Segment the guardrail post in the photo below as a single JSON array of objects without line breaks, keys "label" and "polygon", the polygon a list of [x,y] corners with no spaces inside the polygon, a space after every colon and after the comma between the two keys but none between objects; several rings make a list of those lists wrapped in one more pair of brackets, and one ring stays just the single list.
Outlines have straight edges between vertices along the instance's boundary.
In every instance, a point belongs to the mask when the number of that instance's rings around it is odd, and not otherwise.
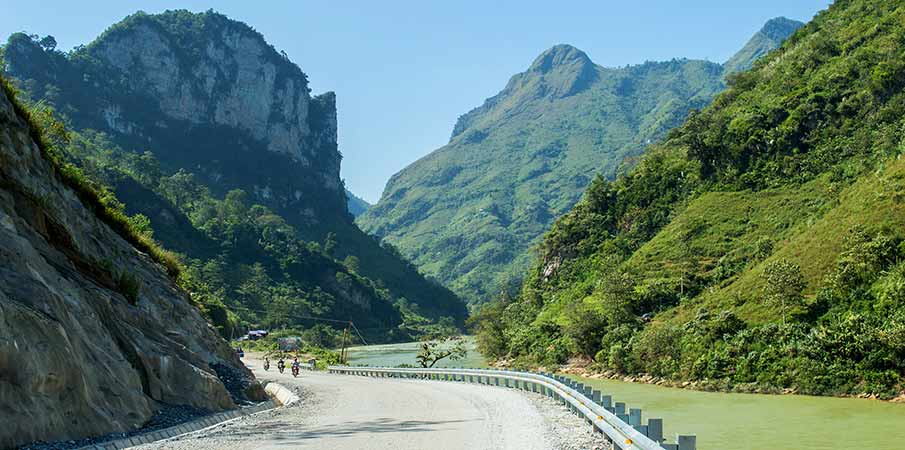
[{"label": "guardrail post", "polygon": [[601,391],[597,390],[593,390],[591,396],[592,401],[596,404],[601,405],[602,395]]},{"label": "guardrail post", "polygon": [[663,424],[662,419],[658,418],[652,418],[648,420],[648,437],[653,440],[657,442],[663,442]]},{"label": "guardrail post", "polygon": [[677,435],[677,445],[678,450],[696,450],[696,435]]},{"label": "guardrail post", "polygon": [[626,404],[623,402],[616,402],[615,405],[615,414],[625,414],[626,410]]},{"label": "guardrail post", "polygon": [[631,408],[629,411],[629,420],[628,424],[636,428],[642,425],[642,410],[638,408]]}]

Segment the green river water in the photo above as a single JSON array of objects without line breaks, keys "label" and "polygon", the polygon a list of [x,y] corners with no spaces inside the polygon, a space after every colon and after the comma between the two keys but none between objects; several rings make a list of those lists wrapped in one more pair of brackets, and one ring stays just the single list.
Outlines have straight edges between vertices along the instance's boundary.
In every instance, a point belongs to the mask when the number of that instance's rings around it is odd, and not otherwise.
[{"label": "green river water", "polygon": [[[711,393],[607,380],[581,379],[582,382],[613,396],[614,400],[627,403],[628,407],[642,408],[644,417],[663,417],[666,435],[672,443],[676,433],[697,435],[700,450],[810,450],[855,449],[892,450],[905,449],[905,405],[870,400],[799,396]],[[414,363],[418,348],[417,342],[352,348],[349,363],[358,365],[391,366]],[[474,350],[473,346],[465,360],[438,363],[437,367],[483,367],[485,359]]]}]

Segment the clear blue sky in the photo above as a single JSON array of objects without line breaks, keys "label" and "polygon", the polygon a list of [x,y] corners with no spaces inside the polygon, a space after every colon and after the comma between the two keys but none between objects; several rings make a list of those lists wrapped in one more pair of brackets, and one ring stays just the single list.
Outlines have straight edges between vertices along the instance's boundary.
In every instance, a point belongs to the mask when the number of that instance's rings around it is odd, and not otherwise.
[{"label": "clear blue sky", "polygon": [[63,50],[90,41],[111,24],[137,10],[152,12],[180,8],[201,12],[211,8],[251,25],[279,50],[284,50],[309,76],[314,93],[332,90],[338,95],[339,141],[344,158],[342,173],[350,190],[372,202],[378,199],[388,178],[411,162],[446,143],[456,118],[501,90],[511,75],[524,70],[539,53],[557,43],[567,43],[582,49],[599,65],[614,66],[681,57],[726,61],[766,20],[780,15],[806,22],[830,0],[650,0],[633,2],[621,0],[554,1],[525,0],[499,1],[486,0],[278,1],[250,0],[209,1],[129,0],[0,0],[0,33],[4,38],[14,31],[55,36]]}]

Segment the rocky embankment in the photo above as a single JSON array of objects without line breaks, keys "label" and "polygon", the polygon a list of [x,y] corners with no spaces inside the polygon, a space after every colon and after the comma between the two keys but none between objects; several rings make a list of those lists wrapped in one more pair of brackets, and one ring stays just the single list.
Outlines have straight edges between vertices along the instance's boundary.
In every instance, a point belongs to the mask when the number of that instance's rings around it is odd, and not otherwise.
[{"label": "rocky embankment", "polygon": [[248,387],[254,379],[163,269],[117,234],[67,186],[36,144],[27,123],[4,92],[0,91],[0,419],[0,448],[10,448],[37,441],[70,440],[138,429],[168,405],[180,405],[212,411],[227,409],[260,390],[229,391],[211,365],[230,367],[231,376],[243,377]]}]

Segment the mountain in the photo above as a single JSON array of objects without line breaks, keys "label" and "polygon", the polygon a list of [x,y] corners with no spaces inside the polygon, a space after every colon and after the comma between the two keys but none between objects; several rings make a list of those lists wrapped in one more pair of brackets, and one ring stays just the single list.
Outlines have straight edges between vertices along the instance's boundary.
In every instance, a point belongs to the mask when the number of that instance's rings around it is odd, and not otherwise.
[{"label": "mountain", "polygon": [[779,47],[783,41],[805,24],[783,17],[778,17],[768,21],[743,47],[724,64],[724,71],[727,75],[748,70],[752,67],[755,61]]},{"label": "mountain", "polygon": [[356,217],[357,217],[364,213],[371,206],[368,202],[351,192],[346,189],[347,204],[349,213]]},{"label": "mountain", "polygon": [[65,158],[93,174],[122,199],[129,214],[142,214],[161,243],[185,254],[197,282],[212,287],[230,311],[221,313],[220,327],[224,332],[236,325],[314,325],[306,316],[362,321],[379,340],[405,338],[411,325],[435,322],[447,317],[461,325],[467,311],[455,294],[423,276],[390,246],[384,246],[355,227],[339,172],[341,156],[337,149],[337,119],[333,92],[311,97],[306,74],[250,27],[214,12],[169,11],[154,15],[139,12],[114,25],[89,44],[65,53],[53,49],[52,40],[16,33],[3,48],[6,70],[33,102],[52,107],[78,135]]},{"label": "mountain", "polygon": [[389,180],[379,202],[356,220],[362,229],[394,245],[426,274],[433,276],[475,305],[496,296],[499,290],[518,281],[531,262],[531,248],[556,219],[576,204],[597,172],[609,179],[632,165],[649,144],[663,138],[668,130],[680,124],[691,109],[704,107],[723,87],[724,66],[710,62],[682,59],[609,69],[595,65],[585,53],[569,45],[557,45],[539,55],[526,71],[512,77],[504,89],[481,106],[458,118],[449,143],[403,169]]},{"label": "mountain", "polygon": [[612,182],[597,177],[578,204],[546,233],[521,291],[483,309],[478,342],[486,354],[521,364],[560,364],[576,356],[595,361],[592,369],[624,374],[647,374],[649,378],[707,389],[896,397],[905,393],[905,198],[905,131],[905,61],[905,4],[878,0],[836,1],[747,72],[730,77],[731,86],[645,154],[637,166]]},{"label": "mountain", "polygon": [[70,440],[133,430],[146,424],[156,413],[180,405],[211,411],[233,408],[248,397],[260,400],[253,387],[254,379],[229,346],[204,319],[190,297],[175,281],[178,270],[164,252],[139,235],[81,176],[59,160],[49,132],[39,127],[4,79],[0,78],[0,235],[0,358],[3,376],[0,385],[0,408],[4,421],[0,431],[0,448],[14,448],[30,442]]}]

